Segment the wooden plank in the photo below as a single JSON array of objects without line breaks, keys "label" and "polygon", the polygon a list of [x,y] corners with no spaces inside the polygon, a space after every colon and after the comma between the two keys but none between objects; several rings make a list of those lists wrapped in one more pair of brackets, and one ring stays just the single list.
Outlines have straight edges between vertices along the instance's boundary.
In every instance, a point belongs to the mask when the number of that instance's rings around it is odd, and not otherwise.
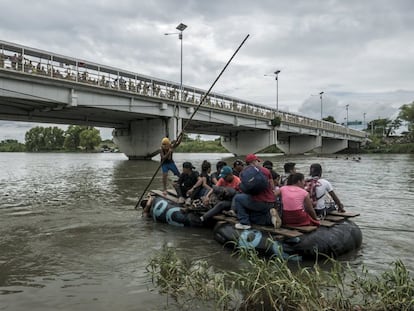
[{"label": "wooden plank", "polygon": [[332,222],[337,222],[341,221],[345,219],[345,217],[331,215],[327,215],[325,218],[325,220],[334,221]]},{"label": "wooden plank", "polygon": [[266,226],[252,225],[252,228],[255,229],[259,230],[273,233],[282,235],[283,236],[291,238],[296,237],[302,236],[304,234],[298,231],[284,228],[275,229],[275,228],[270,226]]},{"label": "wooden plank", "polygon": [[220,215],[216,215],[212,217],[213,219],[218,220],[225,221],[229,223],[234,223],[232,224],[238,223],[238,222],[237,218],[233,217],[229,217],[222,214],[218,214]]},{"label": "wooden plank", "polygon": [[177,204],[178,204],[178,198],[168,194],[166,195],[165,196],[161,190],[150,190],[150,192],[156,195],[160,196]]},{"label": "wooden plank", "polygon": [[167,189],[167,193],[168,193],[176,197],[177,197],[177,193],[175,189]]},{"label": "wooden plank", "polygon": [[[274,227],[268,226],[252,225],[252,228],[255,229],[272,233],[283,235],[283,236],[291,238],[301,236],[304,234],[302,233],[297,231],[284,228],[275,229]],[[214,215],[213,218],[220,221],[225,221],[229,223],[234,224],[238,223],[238,222],[237,218],[233,217],[228,217],[224,215]]]},{"label": "wooden plank", "polygon": [[321,220],[320,222],[321,226],[326,227],[331,227],[335,225],[335,222],[333,222],[326,220]]},{"label": "wooden plank", "polygon": [[315,226],[297,226],[299,227],[291,226],[283,226],[286,228],[296,230],[301,232],[308,233],[314,231],[319,227]]},{"label": "wooden plank", "polygon": [[360,213],[354,212],[347,212],[343,213],[336,211],[332,211],[328,213],[330,215],[346,217],[353,217],[360,216]]}]

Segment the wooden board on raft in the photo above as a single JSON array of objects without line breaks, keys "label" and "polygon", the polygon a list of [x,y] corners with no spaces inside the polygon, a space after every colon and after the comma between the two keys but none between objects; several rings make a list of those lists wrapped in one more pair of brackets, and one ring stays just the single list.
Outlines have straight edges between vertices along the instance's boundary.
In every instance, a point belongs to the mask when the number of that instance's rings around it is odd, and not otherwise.
[{"label": "wooden board on raft", "polygon": [[177,197],[177,193],[175,189],[167,189],[167,193],[173,196]]},{"label": "wooden board on raft", "polygon": [[339,222],[344,220],[346,218],[341,216],[328,215],[326,217],[325,215],[325,220],[336,222]]},{"label": "wooden board on raft", "polygon": [[345,217],[347,218],[349,217],[353,217],[360,216],[360,213],[354,212],[348,212],[342,213],[337,211],[333,211],[328,213],[329,215]]},{"label": "wooden board on raft", "polygon": [[171,201],[177,204],[178,204],[178,199],[177,197],[167,193],[167,195],[164,195],[162,191],[160,190],[152,190],[149,192],[159,196]]},{"label": "wooden board on raft", "polygon": [[313,231],[317,230],[318,227],[316,226],[297,226],[299,227],[293,226],[284,226],[284,227],[295,230],[306,233],[309,233]]},{"label": "wooden board on raft", "polygon": [[335,225],[335,222],[333,222],[326,220],[321,220],[320,223],[321,226],[326,227],[331,227]]},{"label": "wooden board on raft", "polygon": [[[282,228],[276,229],[270,226],[266,226],[252,225],[252,228],[255,229],[272,233],[279,234],[286,237],[292,238],[300,236],[304,234],[300,232],[299,231]],[[216,220],[223,221],[234,224],[238,223],[238,220],[234,217],[230,217],[223,215],[216,215],[212,217]]]}]

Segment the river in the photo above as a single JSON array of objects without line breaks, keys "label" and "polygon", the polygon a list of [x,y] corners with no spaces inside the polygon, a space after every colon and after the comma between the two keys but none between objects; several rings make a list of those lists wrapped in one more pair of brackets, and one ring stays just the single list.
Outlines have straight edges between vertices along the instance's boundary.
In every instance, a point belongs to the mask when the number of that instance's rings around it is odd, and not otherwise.
[{"label": "river", "polygon": [[[151,280],[145,268],[150,258],[165,244],[176,246],[178,251],[189,258],[206,258],[213,266],[223,269],[233,269],[237,262],[228,251],[212,239],[211,231],[207,229],[178,228],[142,219],[134,206],[158,166],[157,161],[130,161],[122,154],[105,153],[97,154],[39,153],[0,153],[0,310],[158,310],[165,309],[167,298],[152,290]],[[324,167],[323,176],[330,180],[347,210],[362,213],[356,220],[363,232],[363,244],[361,250],[339,259],[350,262],[355,268],[364,265],[373,273],[380,273],[389,268],[391,262],[401,259],[410,271],[414,271],[414,209],[414,155],[375,155],[363,155],[359,162],[348,159],[343,155],[325,157],[303,156],[272,156],[267,159],[274,161],[277,172],[282,172],[283,163],[287,161],[297,162],[297,170],[307,175],[310,163],[319,162]],[[182,162],[190,160],[198,169],[205,158],[214,165],[222,157],[230,164],[234,161],[230,154],[176,154],[175,159],[180,169]],[[158,175],[151,187],[159,190],[162,181]]]}]

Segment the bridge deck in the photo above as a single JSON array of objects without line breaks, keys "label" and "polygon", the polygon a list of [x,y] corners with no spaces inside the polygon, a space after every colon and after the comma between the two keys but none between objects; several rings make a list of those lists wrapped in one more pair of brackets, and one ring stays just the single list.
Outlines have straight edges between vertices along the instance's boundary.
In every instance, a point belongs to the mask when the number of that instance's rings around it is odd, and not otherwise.
[{"label": "bridge deck", "polygon": [[[44,77],[64,81],[68,81],[102,89],[108,89],[125,93],[136,94],[151,98],[157,98],[169,101],[174,101],[188,105],[198,105],[206,92],[205,90],[185,85],[180,93],[180,84],[165,80],[131,72],[108,66],[24,46],[0,40],[1,51],[0,56],[0,71],[18,72],[25,75]],[[273,109],[269,107],[217,93],[211,93],[202,106],[213,110],[226,111],[241,115],[252,116],[266,120],[271,120],[278,116],[282,124],[325,130],[350,136],[354,138],[365,139],[365,133],[344,127],[338,124],[331,123]]]}]

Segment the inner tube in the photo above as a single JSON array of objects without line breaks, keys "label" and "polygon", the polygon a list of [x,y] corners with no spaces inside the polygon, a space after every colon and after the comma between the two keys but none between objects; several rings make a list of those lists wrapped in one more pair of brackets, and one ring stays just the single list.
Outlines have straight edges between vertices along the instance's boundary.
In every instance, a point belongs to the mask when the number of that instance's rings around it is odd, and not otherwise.
[{"label": "inner tube", "polygon": [[233,224],[225,223],[218,223],[214,229],[214,239],[220,243],[233,248],[242,247],[250,248],[268,256],[277,256],[281,258],[298,261],[304,259],[313,259],[319,256],[324,255],[334,258],[359,248],[362,243],[362,233],[360,229],[356,224],[349,220],[345,220],[331,227],[320,227],[316,230],[298,237],[281,239],[275,235],[268,232],[255,229],[243,230],[239,230],[235,229]]},{"label": "inner tube", "polygon": [[152,201],[151,206],[150,213],[154,221],[158,222],[167,223],[174,226],[183,227],[185,226],[190,227],[199,227],[204,226],[200,219],[196,214],[192,213],[187,213],[182,211],[182,207],[175,205],[173,202],[159,196],[155,196]]},{"label": "inner tube", "polygon": [[263,255],[271,257],[275,256],[293,261],[300,261],[302,258],[296,255],[291,255],[284,251],[284,244],[268,232],[255,229],[239,230],[235,229],[233,224],[218,222],[214,229],[214,239],[225,246],[232,248],[239,248],[254,249]]}]

